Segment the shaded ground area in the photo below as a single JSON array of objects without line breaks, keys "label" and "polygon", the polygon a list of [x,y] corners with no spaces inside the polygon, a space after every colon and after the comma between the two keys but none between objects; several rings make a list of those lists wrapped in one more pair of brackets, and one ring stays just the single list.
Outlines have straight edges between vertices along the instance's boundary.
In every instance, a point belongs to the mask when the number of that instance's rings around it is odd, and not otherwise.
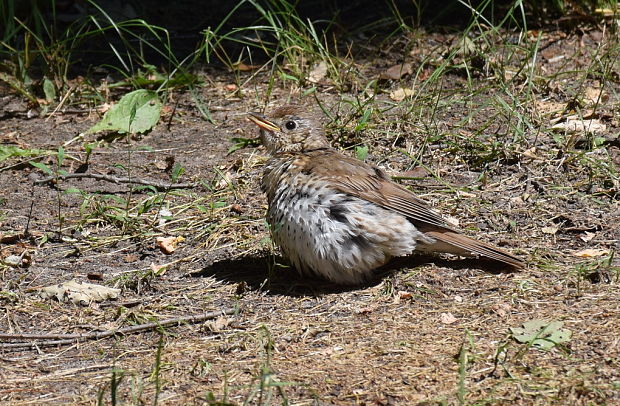
[{"label": "shaded ground area", "polygon": [[[204,72],[203,98],[208,101],[214,124],[203,119],[189,94],[170,94],[161,122],[149,135],[101,143],[88,159],[82,143],[96,141],[95,135],[74,139],[99,119],[94,110],[31,118],[13,96],[5,96],[0,138],[3,145],[53,151],[64,145],[66,157],[60,169],[73,173],[88,161],[87,172],[122,177],[130,170],[133,178],[170,182],[175,163],[185,169],[179,182],[197,183],[196,187],[165,192],[141,189],[128,196],[128,185],[89,179],[70,179],[36,185],[45,175],[27,163],[30,158],[54,167],[56,156],[12,157],[1,163],[1,258],[20,254],[30,266],[1,265],[0,331],[10,333],[78,333],[114,329],[162,319],[235,308],[237,314],[200,323],[69,345],[16,349],[0,343],[0,402],[11,405],[48,403],[93,404],[98,398],[128,403],[213,404],[324,404],[620,404],[620,264],[613,254],[618,249],[620,209],[618,202],[619,127],[618,45],[601,31],[575,34],[541,33],[538,57],[531,65],[528,49],[481,46],[482,61],[471,58],[434,77],[448,52],[458,45],[453,37],[430,33],[400,38],[373,59],[349,61],[341,88],[326,76],[318,79],[311,94],[285,80],[279,80],[271,94],[267,72]],[[383,167],[466,231],[525,258],[530,265],[520,273],[504,273],[476,260],[419,256],[395,261],[373,285],[341,290],[321,281],[298,279],[273,248],[264,222],[265,200],[258,187],[265,156],[262,147],[246,147],[229,154],[233,138],[255,138],[256,130],[244,113],[263,109],[270,93],[269,107],[294,100],[316,109],[318,100],[326,112],[326,123],[334,145],[360,156],[360,145],[368,146],[367,160]],[[82,306],[39,298],[37,288],[73,279],[121,288],[120,299]],[[563,321],[572,338],[546,352],[513,340],[509,329],[535,319]],[[369,82],[403,59],[414,66],[410,75]],[[184,237],[173,254],[165,255],[154,243],[158,236]],[[605,127],[588,133],[550,127],[573,120]],[[399,101],[398,90],[407,88],[415,92]]]}]

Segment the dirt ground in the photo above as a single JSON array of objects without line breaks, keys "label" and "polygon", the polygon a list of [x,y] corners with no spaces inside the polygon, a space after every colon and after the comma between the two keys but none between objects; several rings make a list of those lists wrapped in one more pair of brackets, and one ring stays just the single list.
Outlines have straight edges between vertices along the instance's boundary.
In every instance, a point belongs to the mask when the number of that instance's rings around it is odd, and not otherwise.
[{"label": "dirt ground", "polygon": [[[613,255],[619,248],[620,85],[617,61],[602,75],[596,62],[604,52],[620,54],[617,40],[604,49],[609,34],[596,30],[576,33],[542,32],[533,76],[518,78],[530,70],[493,48],[477,71],[453,68],[436,81],[432,74],[455,41],[453,35],[433,34],[403,37],[379,54],[354,60],[355,78],[342,89],[325,79],[301,89],[279,79],[270,95],[268,72],[203,71],[202,95],[209,105],[214,124],[203,118],[188,93],[170,93],[161,122],[147,135],[104,142],[89,157],[87,173],[124,177],[130,167],[132,178],[168,182],[174,163],[185,169],[178,182],[196,183],[194,187],[162,192],[135,189],[127,206],[129,186],[85,177],[37,184],[45,175],[21,156],[0,161],[0,258],[23,254],[28,263],[18,266],[0,265],[0,332],[16,335],[34,333],[53,335],[107,331],[164,319],[228,310],[234,313],[210,320],[61,345],[9,346],[46,340],[0,339],[0,403],[5,404],[174,404],[409,405],[413,404],[620,405],[620,262]],[[324,119],[334,145],[350,154],[360,142],[369,147],[368,161],[381,166],[447,216],[457,219],[465,233],[498,245],[527,260],[529,267],[519,272],[498,272],[493,265],[472,259],[422,256],[396,260],[373,285],[342,289],[317,280],[299,279],[272,246],[264,219],[266,201],[258,186],[266,157],[263,147],[248,146],[228,154],[233,138],[255,138],[258,132],[244,114],[292,100],[317,109],[317,99],[331,116]],[[74,139],[99,119],[97,112],[86,108],[29,118],[28,109],[3,88],[0,140],[3,146],[55,151],[62,145],[67,153],[61,169],[74,174],[87,160],[83,143],[96,141],[96,134]],[[119,299],[81,305],[40,298],[38,288],[74,279],[121,289]],[[570,340],[545,351],[515,340],[509,329],[533,320],[560,321],[572,334]],[[594,135],[551,130],[552,126],[580,112],[606,126]],[[420,74],[381,80],[371,95],[360,78],[373,79],[404,58]],[[154,242],[159,237],[184,237],[173,254],[165,255]],[[415,85],[416,98],[396,102],[391,91]],[[366,128],[355,128],[361,116],[356,103],[373,110]],[[489,67],[503,64],[508,78],[501,87]],[[36,159],[53,168],[55,156]],[[317,92],[302,96],[313,85]],[[602,97],[592,100],[592,88]],[[235,92],[236,77],[243,86]]]}]

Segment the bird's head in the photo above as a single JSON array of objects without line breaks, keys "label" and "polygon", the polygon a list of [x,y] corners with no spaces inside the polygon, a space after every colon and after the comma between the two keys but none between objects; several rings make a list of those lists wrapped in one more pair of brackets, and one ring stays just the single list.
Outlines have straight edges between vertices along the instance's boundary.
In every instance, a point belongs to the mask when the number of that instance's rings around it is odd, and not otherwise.
[{"label": "bird's head", "polygon": [[312,112],[306,111],[300,106],[285,106],[277,109],[270,115],[269,119],[262,115],[257,113],[249,113],[249,119],[260,127],[261,140],[263,144],[272,155],[281,152],[305,152],[330,147],[326,138],[322,127],[318,120],[312,116]]}]

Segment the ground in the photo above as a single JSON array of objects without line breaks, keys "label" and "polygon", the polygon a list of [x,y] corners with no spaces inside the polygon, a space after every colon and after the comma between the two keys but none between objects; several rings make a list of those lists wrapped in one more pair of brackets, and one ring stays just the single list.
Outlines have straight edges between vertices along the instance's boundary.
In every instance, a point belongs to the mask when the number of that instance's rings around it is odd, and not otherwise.
[{"label": "ground", "polygon": [[[51,152],[3,159],[0,177],[1,296],[0,331],[14,335],[36,333],[53,335],[105,331],[160,320],[229,309],[233,313],[198,323],[187,323],[64,345],[9,347],[13,344],[46,341],[4,337],[0,345],[0,403],[13,405],[118,403],[129,404],[348,404],[371,405],[451,404],[620,404],[620,263],[613,255],[618,248],[620,217],[618,167],[620,159],[619,41],[602,30],[529,32],[527,40],[505,33],[460,46],[457,35],[423,32],[398,38],[391,45],[340,64],[341,75],[336,78],[314,69],[315,83],[298,84],[279,78],[270,89],[270,72],[210,70],[197,73],[206,83],[200,90],[214,121],[204,119],[189,92],[170,92],[159,124],[147,134],[101,141],[88,158],[83,144],[97,141],[97,135],[78,136],[100,119],[97,110],[77,107],[34,115],[4,87],[0,135],[1,144]],[[395,260],[377,281],[367,286],[342,288],[297,276],[271,243],[264,219],[266,200],[259,187],[266,151],[253,143],[229,153],[234,138],[255,139],[257,130],[244,114],[292,101],[322,111],[333,146],[380,166],[471,235],[498,245],[528,261],[525,270],[511,273],[475,259],[421,256]],[[77,170],[120,177],[172,183],[171,172],[177,163],[185,171],[177,181],[195,185],[164,192],[141,188],[128,195],[129,185],[87,178],[36,183],[47,176],[27,161],[43,162],[54,170],[60,145],[66,153],[60,169],[72,173]],[[119,298],[83,305],[40,298],[39,288],[74,279],[121,289]],[[571,337],[547,350],[537,348],[533,340],[519,343],[511,329],[531,320],[561,321]],[[171,255],[156,246],[156,237],[184,237]],[[551,127],[584,123],[605,127],[584,131]],[[390,66],[410,62],[412,72],[387,73]],[[10,267],[5,259],[20,254],[26,262]],[[401,98],[398,89],[414,89]]]}]

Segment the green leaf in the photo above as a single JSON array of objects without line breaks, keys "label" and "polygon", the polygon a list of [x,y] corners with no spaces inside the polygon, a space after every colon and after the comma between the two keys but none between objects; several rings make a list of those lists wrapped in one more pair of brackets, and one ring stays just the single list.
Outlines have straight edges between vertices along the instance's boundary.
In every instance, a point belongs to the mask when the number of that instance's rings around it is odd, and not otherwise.
[{"label": "green leaf", "polygon": [[185,169],[179,164],[175,164],[172,171],[171,178],[173,182],[177,182],[177,181],[181,175],[185,172]]},{"label": "green leaf", "polygon": [[521,343],[526,343],[544,350],[548,350],[562,343],[567,342],[571,339],[572,333],[570,330],[562,329],[563,322],[558,321],[532,320],[525,323],[523,323],[521,327],[509,328],[515,340]]},{"label": "green leaf", "polygon": [[366,128],[368,124],[370,117],[372,113],[373,112],[371,108],[367,108],[369,109],[365,109],[362,117],[357,125],[354,130],[355,132],[360,131]]},{"label": "green leaf", "polygon": [[368,146],[364,145],[360,146],[356,146],[355,149],[356,158],[362,161],[366,161],[365,160],[368,154],[369,148]]},{"label": "green leaf", "polygon": [[24,149],[14,146],[0,145],[0,162],[12,157],[26,157],[44,155],[48,153],[47,151],[35,149]]},{"label": "green leaf", "polygon": [[43,82],[43,89],[46,101],[51,102],[55,100],[56,96],[56,90],[53,82],[47,78],[45,78]]},{"label": "green leaf", "polygon": [[116,105],[106,112],[102,120],[89,129],[86,133],[92,133],[100,131],[115,131],[119,133],[142,133],[151,130],[159,121],[162,104],[158,97],[156,92],[144,89],[139,89],[123,96]]},{"label": "green leaf", "polygon": [[299,79],[297,77],[287,74],[283,72],[280,72],[280,77],[285,80],[289,80],[293,81],[297,83],[299,83]]},{"label": "green leaf", "polygon": [[261,144],[259,139],[254,139],[239,137],[233,137],[229,140],[234,144],[228,150],[227,154],[230,154],[240,149],[248,147],[255,147]]},{"label": "green leaf", "polygon": [[64,160],[65,156],[65,152],[63,147],[59,147],[57,153],[57,160],[58,166],[61,166]]},{"label": "green leaf", "polygon": [[45,173],[51,176],[53,173],[52,171],[46,164],[38,162],[30,162],[31,165],[41,170]]}]

